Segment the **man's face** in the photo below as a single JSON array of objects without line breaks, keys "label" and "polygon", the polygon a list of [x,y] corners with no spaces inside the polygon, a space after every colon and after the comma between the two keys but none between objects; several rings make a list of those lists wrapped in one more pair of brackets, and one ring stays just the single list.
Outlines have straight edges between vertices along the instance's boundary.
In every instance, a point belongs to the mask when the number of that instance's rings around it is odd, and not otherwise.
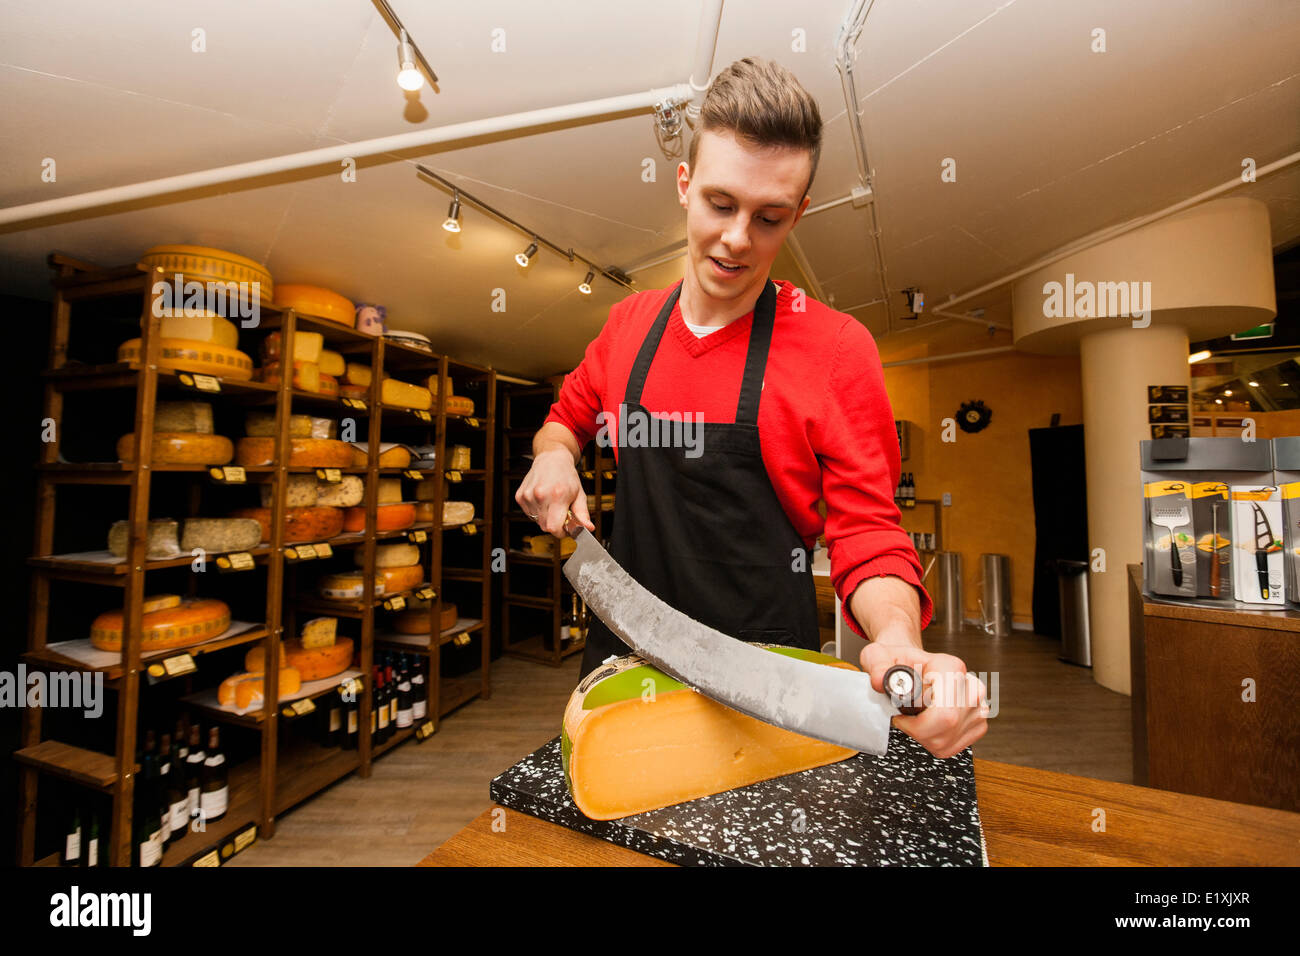
[{"label": "man's face", "polygon": [[687,214],[688,265],[704,293],[715,300],[730,301],[749,295],[757,295],[784,240],[810,203],[803,193],[811,174],[811,152],[787,147],[754,147],[740,141],[731,132],[702,131],[693,171],[685,161],[678,166],[679,199]]}]

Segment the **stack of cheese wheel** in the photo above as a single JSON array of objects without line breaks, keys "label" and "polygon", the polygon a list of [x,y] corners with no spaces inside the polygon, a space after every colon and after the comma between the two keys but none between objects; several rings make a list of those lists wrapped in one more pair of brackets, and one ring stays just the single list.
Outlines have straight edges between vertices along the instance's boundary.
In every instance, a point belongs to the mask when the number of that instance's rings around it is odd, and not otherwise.
[{"label": "stack of cheese wheel", "polygon": [[[339,369],[343,362],[341,354],[324,350],[324,338],[321,333],[306,331],[296,331],[294,338],[293,370],[292,387],[301,390],[334,397],[338,396],[338,378],[325,369]],[[283,355],[281,334],[277,331],[267,336],[262,345],[262,356],[263,366],[258,377],[267,384],[278,384],[280,380]]]},{"label": "stack of cheese wheel", "polygon": [[[222,601],[214,599],[193,599],[184,601],[177,595],[159,595],[145,598],[142,617],[142,653],[189,646],[216,637],[229,629],[231,619],[229,607]],[[123,610],[115,609],[100,614],[91,624],[90,641],[95,648],[108,651],[121,651],[123,636]]]},{"label": "stack of cheese wheel", "polygon": [[[414,589],[425,581],[418,546],[403,542],[376,545],[374,592],[375,597],[389,596]],[[359,571],[326,574],[317,582],[320,595],[328,600],[355,601],[362,599],[364,589],[363,571]],[[359,548],[354,551],[355,561],[359,566],[364,560],[364,552]]]},{"label": "stack of cheese wheel", "polygon": [[[175,309],[162,316],[160,325],[159,368],[213,375],[236,381],[247,381],[254,375],[251,357],[238,350],[238,328],[231,322],[210,311]],[[123,342],[118,348],[117,361],[138,365],[143,361],[142,338],[136,337]]]},{"label": "stack of cheese wheel", "polygon": [[[591,819],[608,820],[644,812],[844,760],[856,755],[852,750],[793,733],[737,712],[692,690],[632,655],[605,662],[578,684],[565,710],[562,732],[563,765],[570,794],[578,808]],[[780,653],[819,665],[852,669],[853,665],[816,652],[760,644],[767,652]],[[653,682],[656,694],[647,699],[642,693],[646,680]]]},{"label": "stack of cheese wheel", "polygon": [[[350,467],[353,462],[353,447],[348,443],[333,439],[311,438],[291,438],[288,466],[317,468],[332,467]],[[247,467],[267,466],[273,464],[276,445],[275,437],[243,437],[234,446],[234,457],[237,464]]]},{"label": "stack of cheese wheel", "polygon": [[[353,642],[350,638],[337,636],[337,619],[330,617],[311,619],[303,625],[302,636],[283,641],[279,646],[281,667],[293,668],[304,682],[324,679],[335,676],[347,669],[353,658]],[[260,645],[249,650],[245,658],[245,669],[251,673],[264,673],[265,651]]]},{"label": "stack of cheese wheel", "polygon": [[[323,541],[338,535],[343,527],[344,512],[341,508],[314,505],[298,507],[286,507],[284,543]],[[233,518],[249,518],[255,520],[261,527],[261,540],[269,542],[271,538],[271,507],[239,509],[231,513]]]},{"label": "stack of cheese wheel", "polygon": [[[229,438],[213,434],[213,412],[210,403],[198,401],[163,401],[156,403],[154,429],[152,441],[152,460],[154,465],[181,464],[221,465],[231,462],[235,449]],[[118,440],[116,450],[120,460],[128,462],[135,459],[135,432],[129,432]]]},{"label": "stack of cheese wheel", "polygon": [[[375,532],[383,532],[401,530],[411,527],[415,522],[415,504],[411,502],[400,502],[377,505]],[[365,530],[366,510],[363,505],[344,509],[343,530],[349,532],[361,532]]]},{"label": "stack of cheese wheel", "polygon": [[[378,468],[405,469],[411,462],[411,454],[409,449],[401,444],[385,442],[379,445]],[[364,442],[357,442],[352,444],[352,466],[360,468],[368,467],[369,458],[368,443]]]},{"label": "stack of cheese wheel", "polygon": [[[178,522],[171,519],[150,519],[147,524],[147,559],[163,559],[175,557],[180,554],[178,538]],[[115,522],[110,528],[108,536],[108,551],[115,556],[122,557],[127,554],[130,538],[130,523],[127,519]]]},{"label": "stack of cheese wheel", "polygon": [[[222,706],[234,707],[241,712],[264,705],[265,671],[255,672],[241,672],[234,674],[223,681],[218,690],[218,701]],[[277,700],[301,690],[302,678],[299,670],[282,662],[278,675],[279,692]]]},{"label": "stack of cheese wheel", "polygon": [[[337,423],[332,419],[293,413],[289,418],[289,432],[291,438],[332,439],[336,437]],[[245,434],[249,437],[272,438],[276,436],[275,413],[266,411],[251,411],[247,413]]]},{"label": "stack of cheese wheel", "polygon": [[351,301],[328,289],[309,285],[295,284],[283,284],[278,287],[275,297],[276,303],[282,309],[291,309],[304,314],[333,321],[348,327],[355,327],[355,307]]},{"label": "stack of cheese wheel", "polygon": [[[385,375],[381,377],[380,400],[384,405],[403,408],[426,411],[432,407],[432,396],[427,388],[394,379]],[[373,373],[370,367],[357,363],[347,362],[340,387],[340,397],[367,399],[372,382]]]},{"label": "stack of cheese wheel", "polygon": [[[456,416],[474,416],[474,404],[471,398],[454,395],[454,388],[452,380],[448,377],[446,392],[446,405],[445,410],[447,415]],[[437,398],[439,390],[439,376],[435,375],[427,378],[425,384],[432,397]]]},{"label": "stack of cheese wheel", "polygon": [[173,285],[175,275],[180,274],[183,280],[190,280],[223,283],[229,292],[229,283],[238,283],[237,291],[247,293],[246,298],[252,302],[271,301],[274,297],[274,286],[271,275],[264,265],[246,257],[224,250],[208,247],[177,244],[151,246],[141,257],[140,262],[162,274],[161,280]]}]

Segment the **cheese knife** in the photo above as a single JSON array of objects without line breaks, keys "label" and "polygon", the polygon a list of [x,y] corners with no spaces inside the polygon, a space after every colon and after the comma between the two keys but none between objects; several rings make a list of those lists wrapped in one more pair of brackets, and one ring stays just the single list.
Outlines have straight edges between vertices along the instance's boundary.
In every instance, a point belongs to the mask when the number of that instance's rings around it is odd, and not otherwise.
[{"label": "cheese knife", "polygon": [[1271,527],[1263,510],[1257,502],[1251,501],[1254,517],[1255,553],[1258,581],[1263,600],[1268,600],[1270,596],[1268,561],[1268,550],[1273,546],[1274,536]]},{"label": "cheese knife", "polygon": [[633,579],[586,529],[578,529],[576,550],[564,565],[565,576],[587,604],[613,632],[648,662],[695,690],[739,712],[790,731],[858,751],[885,755],[892,716],[921,712],[921,685],[914,669],[898,664],[885,674],[886,694],[873,689],[867,673],[813,663],[762,649],[715,630],[667,604]]}]

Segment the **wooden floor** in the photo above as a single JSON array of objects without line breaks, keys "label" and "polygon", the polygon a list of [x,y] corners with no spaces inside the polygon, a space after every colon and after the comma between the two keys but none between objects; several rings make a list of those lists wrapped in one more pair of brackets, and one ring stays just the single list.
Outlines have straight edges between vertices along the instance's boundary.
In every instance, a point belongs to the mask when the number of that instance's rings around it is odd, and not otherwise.
[{"label": "wooden floor", "polygon": [[[411,866],[489,807],[489,780],[558,734],[563,707],[578,677],[579,655],[557,669],[506,657],[493,664],[493,698],[469,703],[445,719],[438,734],[421,744],[410,740],[377,760],[370,780],[350,776],[279,819],[274,840],[261,840],[227,865],[236,866]],[[982,758],[1131,783],[1131,732],[1129,698],[1094,684],[1090,670],[1058,662],[1056,642],[1022,632],[998,640],[973,629],[952,637],[926,633],[926,650],[956,654],[972,672],[997,672],[997,715],[973,750]]]}]

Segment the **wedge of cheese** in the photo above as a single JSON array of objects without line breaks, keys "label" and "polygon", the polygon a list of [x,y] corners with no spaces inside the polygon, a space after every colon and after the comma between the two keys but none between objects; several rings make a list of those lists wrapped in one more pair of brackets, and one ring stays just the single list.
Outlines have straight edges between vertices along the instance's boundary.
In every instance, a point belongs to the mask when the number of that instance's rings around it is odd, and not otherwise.
[{"label": "wedge of cheese", "polygon": [[[632,655],[602,664],[577,686],[565,711],[562,734],[562,758],[568,788],[577,807],[591,819],[608,820],[661,808],[847,759],[856,752],[795,734],[742,714],[697,693]],[[764,649],[824,665],[856,669],[850,664],[817,652],[763,645]]]},{"label": "wedge of cheese", "polygon": [[[224,706],[232,706],[240,710],[262,705],[264,701],[265,672],[235,674],[223,681],[218,690],[218,701]],[[301,677],[298,671],[291,667],[281,667],[278,675],[279,691],[278,700],[286,695],[295,693],[301,689]]]},{"label": "wedge of cheese", "polygon": [[175,401],[161,401],[156,404],[154,428],[156,432],[214,434],[212,404],[205,402]]},{"label": "wedge of cheese", "polygon": [[233,323],[215,313],[201,310],[176,310],[170,315],[163,315],[161,322],[161,335],[166,338],[175,338],[197,341],[233,349],[238,348],[238,329]]},{"label": "wedge of cheese", "polygon": [[[314,506],[318,504],[318,479],[312,474],[288,474],[287,478],[286,493],[286,505],[291,508]],[[271,484],[266,483],[259,486],[262,508],[271,508],[274,490]],[[331,501],[319,501],[323,505],[333,505]]]},{"label": "wedge of cheese", "polygon": [[[323,350],[324,340],[322,333],[298,330],[294,336],[294,360],[298,362],[317,363]],[[274,331],[263,340],[261,352],[263,363],[277,362],[281,359],[282,347],[282,339],[280,331]]]},{"label": "wedge of cheese", "polygon": [[381,384],[381,401],[386,405],[421,410],[429,410],[432,405],[432,396],[428,389],[394,379],[384,379]]},{"label": "wedge of cheese", "polygon": [[316,485],[317,504],[341,508],[353,507],[361,503],[364,495],[364,483],[361,477],[356,475],[343,475],[340,482],[319,480]]},{"label": "wedge of cheese", "polygon": [[313,649],[334,646],[337,632],[337,618],[331,617],[320,617],[306,621],[303,625],[300,643],[304,649]]}]

